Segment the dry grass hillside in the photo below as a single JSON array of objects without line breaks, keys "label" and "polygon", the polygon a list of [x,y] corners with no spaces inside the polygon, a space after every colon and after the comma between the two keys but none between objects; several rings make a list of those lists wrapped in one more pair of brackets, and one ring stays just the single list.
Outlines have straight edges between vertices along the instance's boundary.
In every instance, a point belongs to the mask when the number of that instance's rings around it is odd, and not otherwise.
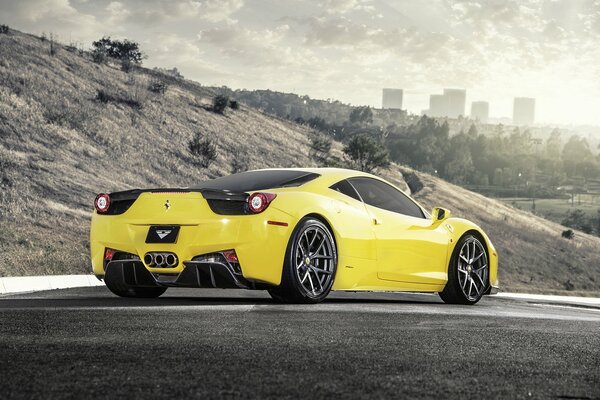
[{"label": "dry grass hillside", "polygon": [[[171,79],[166,94],[156,94],[147,89],[156,74],[146,69],[127,74],[116,67],[94,64],[89,57],[59,46],[55,55],[50,55],[48,41],[12,30],[8,35],[0,33],[0,225],[0,276],[53,273],[90,272],[87,257],[87,237],[91,207],[95,193],[137,187],[187,186],[207,178],[231,173],[233,158],[246,159],[249,168],[269,167],[314,166],[308,156],[309,144],[307,128],[265,115],[253,109],[242,106],[237,110],[228,109],[221,115],[208,110],[213,94],[211,90],[189,81]],[[218,145],[218,158],[207,170],[199,167],[188,150],[188,142],[196,132],[212,137]],[[121,100],[104,103],[96,99],[99,90]]]},{"label": "dry grass hillside", "polygon": [[[216,92],[195,82],[159,76],[170,84],[164,95],[148,90],[149,84],[160,75],[143,68],[127,75],[117,67],[92,63],[87,55],[58,45],[55,55],[50,54],[50,43],[34,36],[13,31],[0,35],[0,276],[89,272],[87,240],[91,206],[95,193],[136,187],[187,186],[204,179],[231,173],[234,159],[245,159],[249,168],[315,166],[309,157],[309,131],[306,127],[273,117],[244,106],[237,110],[228,108],[223,116],[215,113],[208,108]],[[572,242],[559,237],[562,227],[420,173],[426,187],[415,196],[428,206],[445,205],[457,215],[472,218],[490,233],[500,252],[502,285],[508,289],[530,291],[564,291],[569,289],[586,295],[600,290],[600,240],[578,233]],[[214,139],[218,146],[218,158],[208,169],[200,168],[188,150],[188,142],[197,131]],[[399,185],[405,185],[396,166],[382,174]],[[108,103],[97,99],[99,90],[108,95]],[[339,153],[340,143],[333,146]]]}]

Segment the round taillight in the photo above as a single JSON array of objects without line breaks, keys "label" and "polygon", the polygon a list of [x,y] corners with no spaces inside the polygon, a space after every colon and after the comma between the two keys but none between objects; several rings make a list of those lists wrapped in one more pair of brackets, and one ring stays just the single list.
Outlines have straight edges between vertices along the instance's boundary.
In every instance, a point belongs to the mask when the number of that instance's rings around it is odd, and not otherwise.
[{"label": "round taillight", "polygon": [[269,204],[276,196],[275,194],[267,193],[262,193],[254,193],[248,197],[248,205],[251,212],[255,213],[259,213],[263,211],[267,208]]},{"label": "round taillight", "polygon": [[104,213],[107,212],[110,206],[110,196],[107,194],[99,194],[96,198],[94,203],[96,211],[100,213]]}]

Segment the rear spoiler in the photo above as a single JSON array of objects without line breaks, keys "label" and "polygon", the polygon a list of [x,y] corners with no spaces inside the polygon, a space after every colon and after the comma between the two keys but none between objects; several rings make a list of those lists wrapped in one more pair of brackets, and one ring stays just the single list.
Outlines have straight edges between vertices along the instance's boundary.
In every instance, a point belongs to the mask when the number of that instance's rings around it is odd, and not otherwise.
[{"label": "rear spoiler", "polygon": [[208,200],[221,200],[244,201],[248,198],[249,194],[244,192],[233,192],[225,190],[198,188],[154,188],[152,189],[135,189],[110,193],[111,201],[134,201],[143,193],[187,193],[194,192],[201,193],[204,198]]}]

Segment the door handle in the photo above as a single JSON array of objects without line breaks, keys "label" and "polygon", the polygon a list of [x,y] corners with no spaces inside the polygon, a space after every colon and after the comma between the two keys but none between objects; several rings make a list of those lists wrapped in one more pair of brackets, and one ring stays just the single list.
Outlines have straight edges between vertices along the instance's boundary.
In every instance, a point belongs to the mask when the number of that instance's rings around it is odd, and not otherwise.
[{"label": "door handle", "polygon": [[382,220],[380,218],[374,217],[373,218],[373,224],[376,225],[380,225],[382,224]]}]

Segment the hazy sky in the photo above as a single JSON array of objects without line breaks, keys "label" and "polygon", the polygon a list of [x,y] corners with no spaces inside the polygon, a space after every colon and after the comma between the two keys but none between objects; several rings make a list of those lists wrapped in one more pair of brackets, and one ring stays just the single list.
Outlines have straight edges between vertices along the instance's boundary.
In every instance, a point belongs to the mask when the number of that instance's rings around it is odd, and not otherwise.
[{"label": "hazy sky", "polygon": [[427,108],[429,93],[440,93],[443,87],[467,88],[467,113],[473,100],[488,100],[492,117],[512,116],[512,97],[524,96],[537,98],[537,121],[600,125],[600,0],[547,0],[468,1],[452,0],[411,1],[396,0],[203,0],[199,1],[147,0],[98,1],[94,0],[0,0],[0,22],[31,33],[54,32],[62,42],[79,41],[87,48],[93,40],[105,35],[138,41],[149,57],[144,64],[148,66],[176,67],[187,77],[208,85],[225,85],[235,88],[265,88],[380,107],[382,87],[405,88],[405,107],[415,113]]}]

